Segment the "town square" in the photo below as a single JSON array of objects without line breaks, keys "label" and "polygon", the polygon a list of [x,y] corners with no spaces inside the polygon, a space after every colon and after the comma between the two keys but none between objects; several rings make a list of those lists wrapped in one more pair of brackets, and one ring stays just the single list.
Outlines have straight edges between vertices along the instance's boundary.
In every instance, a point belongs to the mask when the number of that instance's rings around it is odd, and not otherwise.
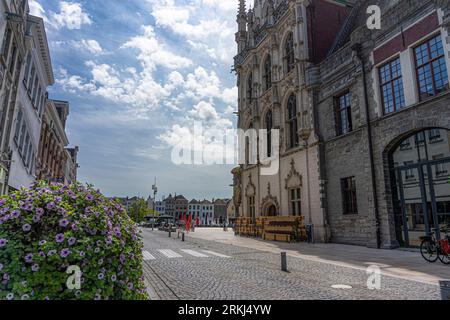
[{"label": "town square", "polygon": [[173,303],[167,312],[182,318],[269,317],[279,312],[275,301],[450,301],[450,0],[108,0],[0,0],[0,301],[140,301],[161,308],[163,303]]}]

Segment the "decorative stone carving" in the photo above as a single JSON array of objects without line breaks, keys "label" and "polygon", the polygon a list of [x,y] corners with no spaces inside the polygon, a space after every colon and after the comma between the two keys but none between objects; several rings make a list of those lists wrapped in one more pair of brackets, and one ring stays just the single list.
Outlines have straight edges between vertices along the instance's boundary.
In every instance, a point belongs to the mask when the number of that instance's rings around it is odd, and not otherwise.
[{"label": "decorative stone carving", "polygon": [[295,166],[295,161],[296,160],[292,159],[291,164],[291,168],[289,173],[286,179],[285,180],[285,189],[300,188],[303,186],[302,176],[300,174],[296,169]]}]

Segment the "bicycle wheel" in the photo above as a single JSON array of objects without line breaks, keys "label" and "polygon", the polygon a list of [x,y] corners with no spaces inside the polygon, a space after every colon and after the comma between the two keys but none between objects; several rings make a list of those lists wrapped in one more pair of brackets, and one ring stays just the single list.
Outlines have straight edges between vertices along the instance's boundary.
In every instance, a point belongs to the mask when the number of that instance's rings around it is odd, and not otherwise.
[{"label": "bicycle wheel", "polygon": [[426,240],[421,243],[420,249],[422,257],[427,261],[431,263],[432,263],[436,262],[439,258],[438,250],[437,246],[435,242],[431,240]]},{"label": "bicycle wheel", "polygon": [[442,252],[442,250],[438,250],[440,251],[438,255],[439,259],[442,263],[446,265],[450,265],[450,255]]}]

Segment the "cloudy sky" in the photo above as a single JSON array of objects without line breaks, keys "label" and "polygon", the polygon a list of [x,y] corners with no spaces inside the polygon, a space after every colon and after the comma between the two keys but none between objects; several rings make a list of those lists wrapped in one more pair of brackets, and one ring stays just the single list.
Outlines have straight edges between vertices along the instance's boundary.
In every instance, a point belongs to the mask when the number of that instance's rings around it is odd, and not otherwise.
[{"label": "cloudy sky", "polygon": [[236,77],[231,71],[236,48],[234,40],[237,0],[99,0],[77,1],[30,0],[31,13],[44,18],[51,52],[56,84],[49,90],[51,98],[68,100],[72,105],[67,129],[71,145],[80,145],[80,162],[79,181],[92,183],[106,194],[112,196],[140,195],[147,196],[150,192],[154,177],[158,178],[159,196],[175,193],[197,198],[230,197],[232,192],[230,187],[232,166],[217,165],[207,166],[177,166],[171,162],[172,147],[182,141],[188,144],[194,121],[201,121],[206,128],[223,129],[235,127],[237,103]]}]

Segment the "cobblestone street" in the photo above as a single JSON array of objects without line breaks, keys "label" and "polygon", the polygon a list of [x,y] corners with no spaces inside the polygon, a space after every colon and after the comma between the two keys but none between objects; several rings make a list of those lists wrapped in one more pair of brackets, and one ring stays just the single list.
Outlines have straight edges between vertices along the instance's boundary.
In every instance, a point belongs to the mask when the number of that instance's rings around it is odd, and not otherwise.
[{"label": "cobblestone street", "polygon": [[[441,299],[438,285],[432,281],[411,280],[399,276],[381,275],[381,290],[368,290],[367,285],[368,276],[364,269],[298,257],[288,256],[288,273],[280,271],[280,255],[273,252],[265,252],[259,248],[245,247],[207,239],[200,235],[206,232],[198,230],[195,234],[188,235],[184,243],[174,233],[170,239],[167,233],[145,229],[141,232],[144,239],[144,269],[149,292],[152,299],[171,300],[219,300],[226,299],[275,300],[320,299],[324,300],[339,299],[351,300],[358,299],[390,299],[397,300],[420,299]],[[220,234],[221,230],[208,230],[206,234]],[[348,289],[335,289],[336,285],[352,286]]]}]

